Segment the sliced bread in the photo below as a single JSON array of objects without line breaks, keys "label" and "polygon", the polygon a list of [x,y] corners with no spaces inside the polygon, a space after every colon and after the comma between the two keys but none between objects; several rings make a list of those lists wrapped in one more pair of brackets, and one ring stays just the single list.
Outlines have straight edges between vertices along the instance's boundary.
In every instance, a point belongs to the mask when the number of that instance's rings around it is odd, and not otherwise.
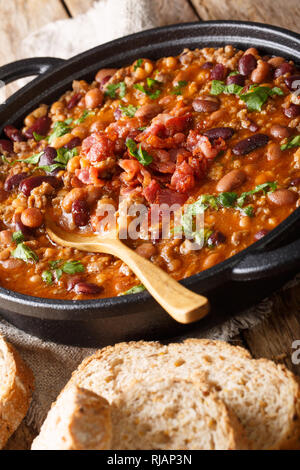
[{"label": "sliced bread", "polygon": [[52,406],[37,438],[33,441],[32,450],[108,450],[111,446],[111,419],[110,406],[106,400],[98,395],[92,392],[76,386],[68,388],[65,394],[60,396],[54,406]]},{"label": "sliced bread", "polygon": [[75,383],[105,397],[110,403],[119,398],[123,390],[135,380],[142,381],[147,388],[147,383],[166,377],[192,379],[200,374],[215,390],[230,410],[238,417],[246,431],[254,449],[275,449],[298,448],[300,444],[300,388],[297,378],[283,366],[264,359],[254,360],[246,350],[220,341],[200,340],[195,339],[179,343],[167,345],[151,342],[140,342],[122,343],[102,349],[82,363],[74,374],[69,384]]},{"label": "sliced bread", "polygon": [[3,448],[9,438],[18,427],[25,416],[28,410],[31,400],[34,384],[34,379],[31,371],[21,358],[15,349],[0,335],[0,449]]},{"label": "sliced bread", "polygon": [[209,391],[206,386],[203,387],[201,383],[171,378],[163,378],[145,383],[141,381],[135,381],[123,391],[112,404],[112,427],[113,433],[112,450],[223,450],[250,449],[242,427],[236,417],[232,414],[214,392]]}]

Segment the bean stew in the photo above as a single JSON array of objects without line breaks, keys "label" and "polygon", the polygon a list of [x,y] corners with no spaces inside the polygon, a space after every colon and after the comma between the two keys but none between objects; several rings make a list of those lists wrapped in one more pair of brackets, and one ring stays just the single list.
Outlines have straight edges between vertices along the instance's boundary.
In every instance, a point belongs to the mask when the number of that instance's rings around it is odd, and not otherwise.
[{"label": "bean stew", "polygon": [[[136,223],[136,235],[123,239],[126,244],[179,280],[212,267],[237,253],[268,234],[300,205],[300,71],[293,62],[282,57],[262,56],[254,47],[242,52],[229,45],[218,49],[185,50],[177,57],[162,58],[155,62],[145,58],[138,58],[132,65],[119,69],[100,69],[91,85],[83,80],[73,82],[73,88],[51,105],[42,104],[25,118],[22,130],[7,124],[0,142],[0,283],[3,287],[32,296],[74,300],[117,296],[144,290],[138,279],[123,262],[109,255],[88,253],[55,245],[47,236],[44,224],[46,212],[68,231],[78,231],[84,234],[108,230],[105,220],[106,208],[111,207],[120,231],[126,229],[134,219],[130,212],[120,220],[124,206],[144,208],[143,220],[148,222],[146,231],[142,222]],[[162,205],[182,207],[180,223],[171,220],[168,237],[161,231],[165,215],[161,211]],[[200,214],[204,219],[200,230],[195,221]],[[152,219],[159,206],[158,219]]]}]

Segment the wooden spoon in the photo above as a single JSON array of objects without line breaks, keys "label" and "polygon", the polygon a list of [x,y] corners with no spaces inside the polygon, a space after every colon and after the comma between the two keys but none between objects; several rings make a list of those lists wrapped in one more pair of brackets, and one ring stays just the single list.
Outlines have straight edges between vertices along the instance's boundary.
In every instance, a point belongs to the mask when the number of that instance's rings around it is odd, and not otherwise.
[{"label": "wooden spoon", "polygon": [[53,241],[59,245],[75,248],[82,251],[110,254],[121,259],[136,275],[145,287],[156,300],[169,314],[173,319],[180,323],[185,324],[194,322],[206,316],[210,308],[208,299],[189,290],[183,286],[161,269],[129,248],[118,239],[111,236],[106,238],[96,234],[85,235],[81,234],[68,232],[55,224],[48,215],[46,218],[46,229],[49,236]]}]

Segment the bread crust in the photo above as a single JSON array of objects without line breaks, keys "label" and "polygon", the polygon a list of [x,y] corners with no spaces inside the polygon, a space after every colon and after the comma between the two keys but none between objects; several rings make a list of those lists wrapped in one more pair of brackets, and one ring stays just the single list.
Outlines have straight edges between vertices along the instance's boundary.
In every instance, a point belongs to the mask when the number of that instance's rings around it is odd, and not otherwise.
[{"label": "bread crust", "polygon": [[[288,394],[288,399],[289,406],[284,409],[284,427],[280,429],[281,433],[274,445],[269,446],[270,450],[289,449],[300,449],[300,380],[283,365],[277,365],[273,362],[266,359],[253,359],[247,350],[238,346],[234,346],[222,341],[203,339],[189,339],[181,343],[171,343],[166,347],[157,342],[147,342],[143,341],[126,343],[120,343],[114,346],[110,346],[98,351],[90,357],[85,359],[83,362],[73,374],[70,382],[66,385],[65,389],[74,384],[85,386],[88,373],[93,374],[92,368],[97,369],[97,363],[105,364],[110,367],[110,360],[112,356],[121,362],[126,355],[134,355],[139,356],[143,362],[143,352],[148,351],[146,363],[150,362],[149,358],[153,353],[153,364],[157,367],[162,369],[159,373],[163,373],[163,368],[168,362],[168,354],[173,355],[174,351],[178,351],[178,356],[183,357],[183,353],[184,347],[190,348],[192,355],[194,347],[211,348],[221,356],[227,354],[234,359],[232,367],[238,369],[243,360],[249,361],[249,367],[257,371],[270,369],[278,384],[278,388],[284,382],[284,389]],[[210,383],[209,385],[215,387],[216,391],[219,395],[218,384],[211,383],[205,370],[199,365],[199,369],[193,372],[190,376],[191,380],[196,375],[200,374],[203,380]],[[116,383],[116,388],[113,395],[120,393],[121,387],[119,378]],[[232,412],[230,400],[230,395],[225,399],[228,410]],[[95,390],[99,393],[103,393],[101,382],[99,380],[100,390]],[[160,365],[158,358],[161,354],[162,360]],[[111,381],[116,380],[112,372]],[[142,375],[144,370],[141,365]],[[263,412],[260,419],[263,419]],[[252,448],[257,448],[254,444]],[[267,429],[268,425],[265,421]],[[255,430],[255,426],[251,431]]]},{"label": "bread crust", "polygon": [[14,433],[27,413],[31,400],[34,387],[34,379],[33,374],[29,367],[25,364],[13,346],[5,341],[4,337],[0,335],[0,360],[2,360],[2,366],[0,372],[0,449],[2,449],[11,435]]}]

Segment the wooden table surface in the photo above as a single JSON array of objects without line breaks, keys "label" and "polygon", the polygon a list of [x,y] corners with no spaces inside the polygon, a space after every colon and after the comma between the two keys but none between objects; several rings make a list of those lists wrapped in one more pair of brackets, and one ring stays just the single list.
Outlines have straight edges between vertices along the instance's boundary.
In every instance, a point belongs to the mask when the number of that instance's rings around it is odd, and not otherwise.
[{"label": "wooden table surface", "polygon": [[[160,13],[161,25],[182,22],[223,19],[248,20],[267,23],[287,28],[294,31],[299,32],[300,9],[300,0],[285,0],[284,9],[282,0],[221,0],[149,0]],[[292,363],[292,343],[296,340],[300,340],[300,286],[290,288],[282,292],[277,292],[272,296],[273,304],[273,313],[268,319],[251,329],[245,330],[232,341],[242,345],[250,350],[254,357],[265,357],[285,363],[291,370],[300,375],[300,365]],[[0,65],[13,61],[18,55],[18,50],[20,42],[26,35],[55,20],[71,18],[86,11],[93,4],[94,0],[0,0]],[[29,442],[32,433],[22,427],[9,444],[8,448],[20,448],[20,442]]]}]

